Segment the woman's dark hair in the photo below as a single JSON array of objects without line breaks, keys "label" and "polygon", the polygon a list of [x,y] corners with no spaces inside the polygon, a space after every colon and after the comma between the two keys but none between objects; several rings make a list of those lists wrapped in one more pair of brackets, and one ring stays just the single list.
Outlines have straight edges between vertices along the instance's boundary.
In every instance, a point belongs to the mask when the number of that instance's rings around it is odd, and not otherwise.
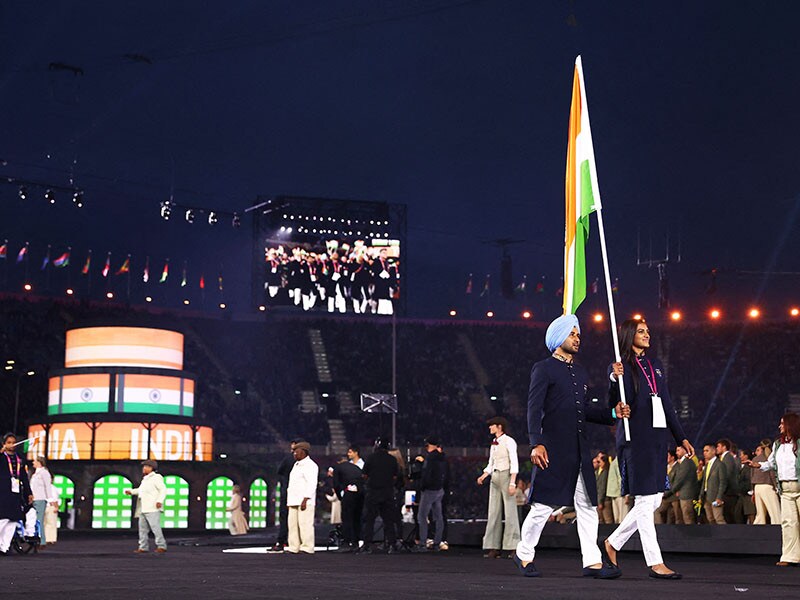
[{"label": "woman's dark hair", "polygon": [[789,412],[782,415],[781,420],[783,421],[785,434],[791,441],[793,445],[793,450],[796,454],[797,450],[798,437],[800,439],[800,417],[798,414]]},{"label": "woman's dark hair", "polygon": [[3,439],[3,444],[5,444],[9,438],[13,437],[13,438],[18,440],[17,435],[11,432],[7,432],[9,433],[4,434]]},{"label": "woman's dark hair", "polygon": [[633,384],[635,394],[638,395],[639,387],[638,367],[636,361],[636,355],[633,349],[633,343],[637,328],[641,324],[647,324],[644,320],[629,319],[622,322],[619,328],[619,341],[621,358],[623,365],[627,365],[626,368],[631,370],[631,377]]}]

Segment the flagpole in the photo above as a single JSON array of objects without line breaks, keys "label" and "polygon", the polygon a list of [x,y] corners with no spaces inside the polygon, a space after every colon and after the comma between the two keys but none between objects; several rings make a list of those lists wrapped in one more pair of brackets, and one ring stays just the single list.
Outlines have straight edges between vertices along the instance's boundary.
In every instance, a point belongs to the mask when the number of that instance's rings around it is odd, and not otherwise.
[{"label": "flagpole", "polygon": [[[621,362],[621,356],[617,328],[615,310],[609,264],[606,243],[602,213],[602,207],[598,207],[596,211],[604,272],[609,310],[609,317],[611,328],[615,357],[615,362]],[[623,404],[627,404],[625,393],[625,388],[623,380],[620,377],[618,381],[620,393],[620,399]],[[624,418],[623,420],[626,441],[631,441],[629,418]]]}]

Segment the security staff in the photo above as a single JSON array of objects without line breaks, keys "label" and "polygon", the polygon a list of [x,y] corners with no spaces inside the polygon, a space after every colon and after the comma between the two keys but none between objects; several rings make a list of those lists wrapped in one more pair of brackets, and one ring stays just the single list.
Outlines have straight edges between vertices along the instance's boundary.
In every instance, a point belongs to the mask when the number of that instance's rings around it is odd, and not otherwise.
[{"label": "security staff", "polygon": [[364,551],[369,553],[375,532],[374,527],[375,520],[379,513],[384,524],[384,535],[388,551],[393,552],[397,541],[396,537],[394,501],[394,488],[396,480],[400,476],[399,467],[396,459],[388,453],[389,447],[388,440],[378,438],[375,443],[374,452],[365,461],[363,472],[366,483],[364,532]]}]

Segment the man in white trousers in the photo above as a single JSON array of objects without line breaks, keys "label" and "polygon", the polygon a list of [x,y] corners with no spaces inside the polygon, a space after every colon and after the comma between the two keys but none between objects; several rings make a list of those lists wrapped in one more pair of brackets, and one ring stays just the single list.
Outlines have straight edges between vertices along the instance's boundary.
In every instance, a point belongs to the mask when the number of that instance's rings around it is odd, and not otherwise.
[{"label": "man in white trousers", "polygon": [[534,565],[536,547],[545,524],[556,506],[574,505],[576,512],[584,576],[605,579],[620,577],[619,569],[603,562],[601,552],[597,544],[598,522],[596,484],[586,426],[587,422],[612,425],[616,416],[626,417],[628,408],[620,403],[613,410],[587,397],[589,379],[586,369],[573,362],[580,346],[580,328],[576,315],[563,315],[552,322],[546,332],[545,343],[552,356],[533,365],[528,398],[528,426],[533,466],[529,496],[531,508],[522,526],[521,539],[513,558],[522,574],[528,578],[541,575]]},{"label": "man in white trousers", "polygon": [[293,453],[296,461],[290,473],[287,494],[288,518],[288,543],[287,552],[296,554],[301,552],[313,555],[315,546],[314,527],[315,504],[319,471],[319,467],[309,456],[311,448],[309,442],[301,441],[294,446]]}]

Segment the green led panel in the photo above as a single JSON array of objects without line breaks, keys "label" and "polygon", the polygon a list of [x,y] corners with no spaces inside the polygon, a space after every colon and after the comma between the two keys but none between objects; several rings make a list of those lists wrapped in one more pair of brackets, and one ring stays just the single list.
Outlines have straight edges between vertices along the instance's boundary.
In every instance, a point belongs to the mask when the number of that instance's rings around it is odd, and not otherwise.
[{"label": "green led panel", "polygon": [[59,493],[60,499],[59,511],[64,513],[68,508],[67,503],[68,499],[70,502],[70,506],[74,507],[74,482],[66,476],[57,474],[53,476],[53,486],[57,488]]},{"label": "green led panel", "polygon": [[228,526],[229,514],[226,509],[230,501],[233,486],[233,482],[229,477],[220,476],[209,482],[207,489],[206,516],[206,529],[226,529]]},{"label": "green led panel", "polygon": [[108,475],[97,480],[94,485],[92,515],[92,529],[124,529],[131,528],[132,504],[132,497],[125,495],[123,490],[133,488],[132,482],[122,475]]},{"label": "green led panel", "polygon": [[268,488],[267,482],[261,478],[254,480],[250,487],[249,500],[249,520],[250,528],[265,528],[267,524]]},{"label": "green led panel", "polygon": [[165,500],[164,513],[162,523],[162,527],[167,528],[176,528],[183,529],[188,528],[189,494],[189,485],[187,481],[181,477],[176,475],[168,475],[163,477],[167,491],[167,495]]}]

